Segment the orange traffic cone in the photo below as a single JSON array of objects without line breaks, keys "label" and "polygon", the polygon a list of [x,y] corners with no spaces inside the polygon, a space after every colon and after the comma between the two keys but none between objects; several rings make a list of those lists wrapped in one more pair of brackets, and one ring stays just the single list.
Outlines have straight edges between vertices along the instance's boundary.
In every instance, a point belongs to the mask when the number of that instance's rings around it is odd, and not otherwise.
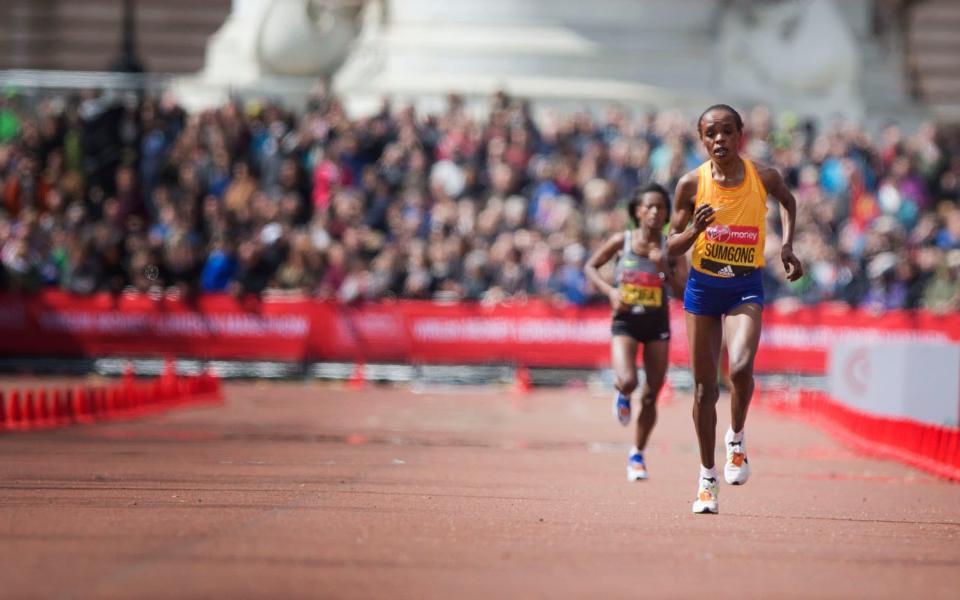
[{"label": "orange traffic cone", "polygon": [[13,390],[8,397],[5,409],[4,421],[7,429],[11,429],[15,430],[24,428],[24,408],[21,402],[20,390]]},{"label": "orange traffic cone", "polygon": [[37,394],[37,416],[38,426],[43,427],[52,427],[56,425],[52,409],[49,404],[49,399],[48,390],[41,388]]},{"label": "orange traffic cone", "polygon": [[217,403],[222,403],[223,399],[221,391],[221,381],[219,376],[215,373],[213,369],[208,366],[200,376],[198,382],[198,388],[200,396],[207,401]]},{"label": "orange traffic cone", "polygon": [[365,372],[365,365],[361,361],[354,364],[352,373],[347,383],[349,388],[357,390],[363,389],[366,385]]},{"label": "orange traffic cone", "polygon": [[222,379],[217,373],[212,370],[210,372],[211,390],[213,397],[217,402],[222,403],[225,401],[222,386]]},{"label": "orange traffic cone", "polygon": [[0,391],[0,430],[6,430],[13,429],[11,405],[11,399],[2,391]]},{"label": "orange traffic cone", "polygon": [[52,412],[54,422],[58,425],[65,425],[69,423],[68,411],[64,401],[64,391],[59,388],[54,388],[52,395]]},{"label": "orange traffic cone", "polygon": [[115,418],[123,412],[122,400],[119,387],[112,387],[107,390],[107,412],[108,418]]},{"label": "orange traffic cone", "polygon": [[135,381],[135,372],[134,367],[132,362],[128,361],[125,366],[122,377],[122,381],[125,388],[130,389],[133,385]]},{"label": "orange traffic cone", "polygon": [[85,412],[86,396],[85,389],[81,386],[77,386],[72,390],[68,391],[68,395],[69,413],[73,421],[78,423],[84,421]]},{"label": "orange traffic cone", "polygon": [[529,369],[525,366],[521,366],[516,367],[515,374],[514,391],[521,394],[529,393],[533,388],[532,378]]},{"label": "orange traffic cone", "polygon": [[24,402],[22,406],[24,410],[21,413],[21,424],[23,428],[28,429],[38,428],[39,424],[39,416],[34,391],[28,388],[23,395]]},{"label": "orange traffic cone", "polygon": [[166,357],[163,370],[159,380],[162,395],[167,399],[172,399],[176,397],[178,391],[177,386],[177,374],[175,360],[171,357]]}]

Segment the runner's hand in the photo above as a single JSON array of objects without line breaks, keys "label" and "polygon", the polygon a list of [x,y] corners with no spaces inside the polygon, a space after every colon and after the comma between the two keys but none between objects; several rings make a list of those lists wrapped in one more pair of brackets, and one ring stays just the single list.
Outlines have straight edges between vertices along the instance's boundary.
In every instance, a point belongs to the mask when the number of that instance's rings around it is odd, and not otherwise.
[{"label": "runner's hand", "polygon": [[713,207],[708,204],[702,204],[697,207],[694,213],[694,220],[693,227],[699,234],[706,230],[709,224],[713,222],[715,215]]},{"label": "runner's hand", "polygon": [[613,312],[617,313],[621,312],[624,308],[624,304],[621,297],[619,289],[615,288],[609,293],[608,297],[613,311]]},{"label": "runner's hand", "polygon": [[792,247],[788,246],[783,246],[781,252],[781,257],[788,280],[792,282],[799,280],[803,275],[803,269],[801,261],[797,258],[793,252]]}]

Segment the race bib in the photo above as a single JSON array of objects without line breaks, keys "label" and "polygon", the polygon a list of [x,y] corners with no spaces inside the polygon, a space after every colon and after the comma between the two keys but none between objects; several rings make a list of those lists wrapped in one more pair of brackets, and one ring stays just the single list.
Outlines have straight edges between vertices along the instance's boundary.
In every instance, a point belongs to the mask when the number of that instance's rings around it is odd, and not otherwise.
[{"label": "race bib", "polygon": [[758,266],[759,238],[759,228],[747,226],[729,226],[722,223],[709,226],[705,232],[705,243],[703,257],[710,260],[737,266]]},{"label": "race bib", "polygon": [[630,305],[654,308],[662,306],[663,301],[661,279],[657,274],[644,272],[624,272],[621,277],[620,289],[622,301]]}]

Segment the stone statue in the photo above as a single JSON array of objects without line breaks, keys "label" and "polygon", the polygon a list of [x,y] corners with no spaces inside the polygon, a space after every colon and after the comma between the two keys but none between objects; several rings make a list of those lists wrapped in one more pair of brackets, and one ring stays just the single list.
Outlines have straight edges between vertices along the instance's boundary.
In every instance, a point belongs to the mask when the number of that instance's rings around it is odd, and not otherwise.
[{"label": "stone statue", "polygon": [[719,80],[721,89],[732,97],[758,99],[773,105],[827,118],[841,108],[848,117],[859,118],[863,113],[863,103],[859,93],[860,55],[856,39],[832,0],[768,0],[760,3],[737,3],[725,13],[718,38]]},{"label": "stone statue", "polygon": [[359,16],[365,0],[233,0],[232,13],[208,43],[204,70],[196,76],[176,81],[173,88],[183,103],[193,110],[222,103],[227,93],[242,94],[248,89],[252,94],[274,93],[293,105],[304,98],[317,79],[331,75],[344,59],[352,41],[360,30]]},{"label": "stone statue", "polygon": [[272,0],[265,10],[257,41],[257,53],[263,67],[275,74],[303,76],[327,75],[340,63],[346,54],[350,42],[356,34],[356,18],[361,2],[349,3],[343,0]]}]

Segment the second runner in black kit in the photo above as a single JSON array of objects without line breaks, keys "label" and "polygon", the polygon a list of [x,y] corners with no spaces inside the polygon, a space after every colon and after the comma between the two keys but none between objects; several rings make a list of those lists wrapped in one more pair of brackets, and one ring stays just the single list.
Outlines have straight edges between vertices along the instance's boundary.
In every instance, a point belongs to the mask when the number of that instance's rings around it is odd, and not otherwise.
[{"label": "second runner in black kit", "polygon": [[630,230],[623,232],[623,242],[620,256],[615,269],[615,277],[621,301],[625,306],[613,315],[611,331],[614,336],[628,336],[641,343],[647,343],[659,340],[670,340],[669,315],[666,300],[665,285],[666,275],[660,257],[665,254],[665,245],[641,255],[633,249],[634,238],[639,236]]},{"label": "second runner in black kit", "polygon": [[[614,234],[595,253],[586,264],[585,273],[597,289],[606,294],[612,307],[612,363],[618,392],[614,400],[614,413],[623,426],[629,425],[631,418],[631,396],[638,386],[636,361],[640,343],[643,347],[644,382],[639,395],[641,409],[637,422],[635,445],[628,458],[627,476],[630,481],[645,479],[647,474],[643,452],[656,420],[656,400],[666,376],[670,333],[667,285],[671,286],[676,297],[682,296],[686,270],[685,259],[669,259],[662,230],[668,218],[670,202],[668,192],[656,183],[635,191],[628,205],[629,216],[637,228]],[[601,276],[599,270],[619,253],[613,285]]]}]

